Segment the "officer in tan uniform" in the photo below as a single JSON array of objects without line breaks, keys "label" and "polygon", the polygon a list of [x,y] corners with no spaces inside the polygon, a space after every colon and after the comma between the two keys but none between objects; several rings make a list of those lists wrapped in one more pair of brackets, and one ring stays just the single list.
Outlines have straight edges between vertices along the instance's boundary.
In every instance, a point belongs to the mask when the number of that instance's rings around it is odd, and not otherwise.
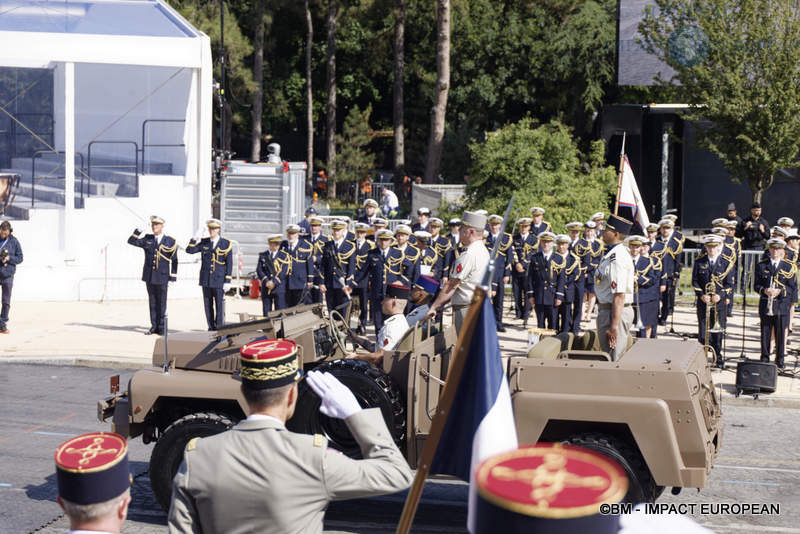
[{"label": "officer in tan uniform", "polygon": [[360,445],[363,460],[354,460],[328,448],[327,440],[321,435],[296,434],[286,429],[285,422],[293,415],[298,395],[297,382],[302,374],[298,367],[297,345],[291,340],[262,340],[242,346],[241,352],[241,392],[247,402],[250,415],[230,430],[210,437],[191,440],[187,445],[183,462],[174,480],[168,523],[170,533],[238,534],[251,533],[267,534],[322,533],[324,513],[330,501],[392,493],[408,488],[412,480],[412,473],[393,440],[379,408],[362,409],[351,391],[329,373],[310,372],[306,381],[321,400],[320,412],[329,417],[342,420]]}]

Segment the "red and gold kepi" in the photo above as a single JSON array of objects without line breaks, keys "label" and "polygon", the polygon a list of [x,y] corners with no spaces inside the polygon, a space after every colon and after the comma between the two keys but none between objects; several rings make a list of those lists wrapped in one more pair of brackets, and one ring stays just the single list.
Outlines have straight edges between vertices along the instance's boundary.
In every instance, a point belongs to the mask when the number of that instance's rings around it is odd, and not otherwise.
[{"label": "red and gold kepi", "polygon": [[71,438],[58,447],[55,453],[55,459],[58,490],[61,497],[70,502],[82,505],[101,503],[112,499],[122,494],[130,487],[131,477],[128,461],[126,439],[115,433],[96,432]]},{"label": "red and gold kepi", "polygon": [[562,534],[591,532],[595,534],[617,533],[619,526],[619,516],[599,514],[600,506],[605,503],[611,504],[620,502],[627,493],[628,481],[624,470],[611,458],[589,449],[557,443],[538,443],[494,456],[483,462],[476,472],[478,499],[476,518],[476,533],[502,532],[507,533],[535,532],[539,534],[557,533]]},{"label": "red and gold kepi", "polygon": [[298,381],[302,373],[299,368],[297,344],[293,341],[286,339],[270,339],[253,342],[245,345],[240,349],[241,370],[240,374],[243,385],[255,389],[266,389],[280,387]]}]

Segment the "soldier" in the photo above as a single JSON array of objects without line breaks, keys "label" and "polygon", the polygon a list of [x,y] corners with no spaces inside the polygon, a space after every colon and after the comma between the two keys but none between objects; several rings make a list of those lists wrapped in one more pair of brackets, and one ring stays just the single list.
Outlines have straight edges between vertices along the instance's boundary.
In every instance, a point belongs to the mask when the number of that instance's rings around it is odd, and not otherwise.
[{"label": "soldier", "polygon": [[[381,303],[381,310],[385,318],[382,327],[377,335],[375,346],[369,345],[371,352],[366,354],[352,353],[346,357],[366,361],[376,366],[380,366],[385,354],[394,351],[398,344],[409,328],[409,324],[404,314],[404,310],[409,306],[410,288],[403,286],[398,282],[387,285],[385,295]],[[356,338],[354,341],[368,347],[366,340]]]},{"label": "soldier", "polygon": [[511,235],[502,231],[503,217],[493,214],[488,217],[489,233],[485,240],[485,245],[490,252],[494,249],[495,243],[499,240],[493,275],[491,292],[496,324],[498,332],[506,332],[502,321],[505,286],[510,281],[512,257],[513,253],[511,247],[513,241]]},{"label": "soldier", "polygon": [[395,246],[403,255],[403,275],[408,285],[412,285],[416,280],[418,274],[419,254],[419,249],[409,243],[409,238],[411,234],[411,228],[405,224],[401,224],[396,227],[394,234],[396,242]]},{"label": "soldier", "polygon": [[562,272],[563,276],[559,276],[559,280],[562,285],[557,289],[556,293],[564,295],[561,303],[556,310],[558,326],[558,330],[560,333],[572,331],[573,327],[572,322],[572,307],[574,303],[575,293],[575,287],[582,273],[581,265],[581,261],[570,249],[570,237],[565,234],[560,234],[556,236],[556,251],[561,260],[557,260],[559,264],[556,268]]},{"label": "soldier", "polygon": [[320,435],[297,434],[286,430],[285,422],[293,415],[298,397],[297,382],[302,375],[298,362],[297,346],[290,340],[264,340],[247,344],[241,348],[241,393],[247,403],[249,416],[228,431],[208,437],[191,439],[186,447],[183,461],[173,482],[173,495],[168,520],[169,531],[174,533],[227,532],[255,532],[266,534],[322,531],[324,513],[330,501],[397,492],[408,487],[412,479],[411,471],[394,442],[379,409],[362,409],[352,392],[331,374],[311,371],[306,382],[320,399],[320,413],[344,423],[363,451],[364,460],[354,460],[328,447],[327,439]]},{"label": "soldier", "polygon": [[[661,261],[657,258],[650,256],[650,241],[644,239],[640,248],[640,258],[636,264],[638,284],[645,284],[639,286],[639,305],[643,323],[645,330],[639,332],[638,337],[644,337],[657,338],[658,318],[660,294],[666,291],[666,281],[663,274]],[[652,280],[652,284],[638,277],[640,276],[647,277],[648,280]],[[648,261],[650,266],[648,272]]]},{"label": "soldier", "polygon": [[783,229],[787,232],[791,231],[791,230],[794,225],[794,220],[789,217],[784,217],[779,218],[777,222],[777,226],[781,227]]},{"label": "soldier", "polygon": [[444,264],[442,282],[442,288],[446,283],[446,282],[449,277],[453,265],[459,256],[464,251],[465,247],[460,241],[460,234],[461,220],[458,218],[451,218],[448,224],[448,228],[450,232],[446,237],[449,242],[449,248],[444,260]]},{"label": "soldier", "polygon": [[485,246],[483,239],[483,231],[487,223],[486,216],[465,210],[461,225],[459,243],[464,246],[464,250],[453,263],[447,285],[441,289],[439,295],[431,306],[425,319],[431,319],[444,304],[452,300],[456,330],[460,331],[476,286],[481,283],[489,262],[489,253]]},{"label": "soldier", "polygon": [[56,475],[58,493],[56,501],[69,518],[71,534],[88,534],[93,532],[109,534],[119,534],[126,518],[131,498],[130,493],[131,475],[127,452],[127,443],[124,437],[114,433],[96,432],[71,438],[59,446],[55,453]]},{"label": "soldier", "polygon": [[261,297],[264,317],[272,310],[281,310],[287,307],[286,301],[287,279],[291,269],[292,260],[288,253],[281,249],[282,234],[273,234],[268,237],[268,250],[259,254],[256,273],[261,283]]},{"label": "soldier", "polygon": [[10,332],[7,327],[7,323],[9,318],[11,295],[16,267],[19,264],[23,262],[23,255],[20,243],[12,234],[13,230],[10,223],[5,219],[0,225],[0,288],[2,288],[2,298],[0,308],[0,334],[9,334]]},{"label": "soldier", "polygon": [[410,294],[411,312],[405,317],[410,328],[417,324],[418,322],[423,321],[430,308],[429,304],[439,290],[440,285],[437,281],[430,277],[425,275],[420,275]]},{"label": "soldier", "polygon": [[[796,270],[800,270],[800,235],[798,234],[796,229],[792,228],[787,237],[785,250],[786,258],[794,264]],[[798,291],[796,286],[793,293],[790,297],[790,311],[788,323],[788,334],[792,333],[791,325],[792,325],[794,314],[798,311],[796,303],[798,302]],[[788,344],[788,336],[787,338],[787,346]]]},{"label": "soldier", "polygon": [[543,221],[543,217],[545,213],[544,209],[540,207],[532,207],[530,210],[532,221],[531,228],[531,232],[536,236],[540,235],[543,232],[551,232],[551,226],[549,222]]},{"label": "soldier", "polygon": [[321,293],[326,295],[326,302],[329,311],[343,308],[350,300],[356,272],[355,266],[356,248],[353,242],[346,240],[347,224],[339,219],[331,222],[331,228],[333,232],[332,238],[325,243],[321,256],[319,274],[317,280]]},{"label": "soldier", "polygon": [[[660,281],[660,274],[655,271],[653,267],[652,259],[641,254],[643,247],[647,241],[644,237],[634,235],[625,239],[624,243],[629,249],[635,270],[634,287],[634,324],[638,324],[639,319],[644,327],[636,331],[636,338],[652,337],[652,324],[648,324],[652,321],[652,310],[654,301],[651,296],[655,287],[655,300],[657,304],[658,288]],[[656,324],[658,309],[656,303],[655,308]]]},{"label": "soldier", "polygon": [[584,236],[581,242],[581,246],[585,248],[589,248],[588,258],[589,262],[587,266],[585,289],[586,300],[585,321],[591,321],[596,301],[595,284],[595,279],[594,275],[597,267],[601,261],[604,251],[604,247],[602,241],[598,240],[596,232],[597,228],[597,223],[591,220],[584,223]]},{"label": "soldier", "polygon": [[[738,274],[742,249],[741,240],[737,237],[735,235],[738,224],[736,220],[731,219],[726,221],[722,226],[726,228],[727,232],[727,236],[725,236],[724,244],[732,249],[733,255],[735,259],[736,265],[733,270],[734,276],[734,287],[735,289],[738,279]],[[733,316],[733,304],[734,299],[732,294],[727,311],[728,318]]]},{"label": "soldier", "polygon": [[797,269],[795,265],[785,259],[785,242],[777,238],[770,238],[768,242],[769,258],[762,258],[756,266],[754,277],[754,290],[760,295],[759,308],[759,314],[761,322],[761,361],[768,362],[771,351],[771,338],[775,336],[776,346],[776,354],[775,363],[779,368],[784,369],[785,341],[785,332],[788,326],[789,310],[792,303],[791,299],[797,290]]},{"label": "soldier", "polygon": [[[310,225],[310,233],[307,239],[312,248],[312,257],[309,266],[309,270],[312,274],[315,281],[319,280],[321,276],[320,272],[322,259],[323,255],[323,251],[330,238],[322,234],[322,228],[323,220],[318,217],[311,217],[308,221]],[[311,287],[310,296],[311,303],[322,303],[322,293],[319,289]]]},{"label": "soldier", "polygon": [[595,223],[595,230],[597,237],[601,236],[604,228],[604,222],[605,216],[603,212],[597,212],[591,216],[590,220]]},{"label": "soldier", "polygon": [[440,234],[444,222],[438,218],[431,218],[429,222],[431,237],[430,247],[436,252],[440,260],[440,266],[441,274],[439,280],[441,282],[441,276],[446,275],[445,270],[445,263],[447,254],[450,248],[450,240]]},{"label": "soldier", "polygon": [[512,277],[515,310],[516,318],[523,320],[523,326],[527,326],[527,322],[530,314],[530,303],[527,295],[529,290],[527,273],[530,257],[538,245],[538,240],[530,231],[532,218],[524,217],[517,220],[517,226],[519,231],[514,237],[512,245],[512,260],[513,264]]},{"label": "soldier", "polygon": [[287,239],[281,243],[281,249],[286,252],[291,262],[286,282],[286,293],[285,297],[287,307],[292,307],[306,303],[306,296],[314,283],[314,270],[312,245],[304,238],[299,237],[300,227],[294,224],[289,224],[286,228]]},{"label": "soldier", "polygon": [[359,306],[359,325],[356,331],[361,335],[365,335],[368,316],[368,277],[366,274],[369,265],[368,260],[369,252],[376,247],[375,242],[365,239],[370,227],[367,223],[357,223],[355,226],[356,242],[355,240],[356,253],[354,292],[354,296],[358,298]]},{"label": "soldier", "polygon": [[363,202],[364,213],[358,217],[357,222],[365,223],[369,226],[373,224],[378,217],[377,213],[379,206],[378,202],[372,198],[368,198]]},{"label": "soldier", "polygon": [[163,233],[164,219],[153,214],[150,218],[152,233],[142,235],[144,231],[137,227],[128,239],[129,244],[142,248],[145,255],[142,278],[146,285],[149,301],[151,328],[144,333],[164,335],[164,318],[166,310],[168,283],[176,280],[178,264],[177,249],[177,244],[174,238]]},{"label": "soldier", "polygon": [[647,240],[649,242],[649,246],[652,248],[658,239],[659,228],[658,224],[654,223],[649,223],[646,228]]},{"label": "soldier", "polygon": [[[727,317],[726,299],[731,298],[733,285],[732,280],[733,263],[724,257],[722,253],[722,237],[713,234],[706,236],[703,240],[707,253],[699,255],[695,261],[692,274],[692,285],[697,298],[698,336],[699,343],[705,343],[706,329],[709,328],[709,343],[716,356],[715,365],[720,368],[724,368],[724,358],[722,352],[722,346]],[[708,313],[712,325],[706,325],[707,306],[713,306]],[[717,332],[710,330],[714,322],[720,326]]]},{"label": "soldier", "polygon": [[317,210],[313,207],[308,207],[305,212],[305,219],[298,224],[301,230],[301,234],[304,236],[308,236],[311,232],[310,223],[311,218],[317,216]]},{"label": "soldier", "polygon": [[569,251],[577,257],[580,262],[580,270],[573,286],[573,291],[571,296],[569,296],[570,308],[569,312],[570,316],[571,331],[577,335],[580,331],[580,325],[582,317],[584,295],[586,290],[586,281],[587,273],[591,265],[591,245],[586,241],[580,237],[580,232],[583,227],[583,223],[576,221],[571,222],[566,225],[570,242],[569,243]]},{"label": "soldier", "polygon": [[651,251],[651,254],[656,254],[662,263],[664,273],[666,277],[666,291],[661,294],[661,305],[659,317],[659,325],[665,326],[668,318],[674,311],[675,294],[680,275],[681,266],[680,256],[684,244],[674,229],[674,221],[666,217],[659,222],[661,237],[660,241],[663,245],[663,251],[660,247]]},{"label": "soldier", "polygon": [[429,231],[428,226],[431,212],[429,208],[426,207],[422,207],[417,210],[417,222],[412,225],[411,228],[412,232],[420,231],[421,230],[425,231]]},{"label": "soldier", "polygon": [[441,280],[442,268],[442,261],[435,249],[430,246],[431,234],[421,230],[413,233],[416,238],[416,246],[419,250],[418,271],[418,276],[423,275],[428,276],[437,281]]},{"label": "soldier", "polygon": [[372,231],[371,235],[367,235],[367,239],[374,241],[377,239],[375,237],[379,231],[386,228],[388,223],[387,220],[381,217],[376,217],[372,224]]},{"label": "soldier", "polygon": [[367,283],[371,313],[376,335],[380,332],[383,324],[382,302],[384,298],[387,285],[398,283],[402,286],[408,282],[403,275],[403,254],[397,248],[393,247],[394,239],[392,232],[387,229],[381,229],[376,235],[377,247],[369,251],[367,261],[367,271],[359,273],[362,278],[367,277]]},{"label": "soldier", "polygon": [[209,331],[214,331],[224,324],[224,292],[229,288],[232,272],[232,242],[220,236],[221,221],[213,218],[207,221],[209,236],[201,239],[202,229],[200,229],[190,241],[186,248],[186,252],[190,254],[201,253],[201,265],[199,279],[199,284],[202,288],[205,312]]},{"label": "soldier", "polygon": [[602,237],[607,250],[595,272],[595,282],[598,304],[597,329],[601,350],[608,353],[615,362],[627,348],[630,329],[633,321],[633,312],[631,307],[633,298],[633,284],[635,273],[632,259],[626,246],[619,246],[630,231],[632,226],[631,222],[612,213],[605,222]]},{"label": "soldier", "polygon": [[543,232],[538,235],[540,248],[531,255],[528,271],[528,295],[531,307],[535,310],[538,328],[557,329],[557,310],[564,298],[564,294],[558,290],[564,287],[563,278],[564,274],[563,269],[558,268],[562,260],[553,250],[555,235],[551,232]]}]

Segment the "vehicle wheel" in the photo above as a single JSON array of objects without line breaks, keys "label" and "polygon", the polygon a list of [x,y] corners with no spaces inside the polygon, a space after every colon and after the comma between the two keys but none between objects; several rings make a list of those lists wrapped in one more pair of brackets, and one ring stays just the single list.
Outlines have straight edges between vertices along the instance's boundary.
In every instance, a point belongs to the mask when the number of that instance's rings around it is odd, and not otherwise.
[{"label": "vehicle wheel", "polygon": [[586,433],[569,437],[563,442],[583,447],[599,452],[615,460],[624,469],[629,481],[629,488],[623,501],[635,504],[645,502],[653,502],[663,492],[664,486],[657,486],[639,450],[623,440],[609,435],[596,433]]},{"label": "vehicle wheel", "polygon": [[[380,408],[385,421],[396,443],[400,446],[405,436],[405,409],[399,390],[389,376],[364,361],[348,359],[322,364],[316,370],[331,373],[351,390],[363,408]],[[353,458],[361,458],[361,449],[342,420],[330,418],[319,412],[321,400],[304,381],[300,386],[298,399],[294,415],[287,423],[287,427],[292,431],[309,434],[321,434],[329,440],[330,446]]]},{"label": "vehicle wheel", "polygon": [[194,437],[205,437],[217,434],[229,429],[234,425],[234,421],[225,414],[210,412],[188,414],[169,425],[156,442],[151,455],[149,466],[149,474],[152,488],[157,501],[166,512],[169,508],[172,490],[172,481],[183,459],[184,451],[187,444]]}]

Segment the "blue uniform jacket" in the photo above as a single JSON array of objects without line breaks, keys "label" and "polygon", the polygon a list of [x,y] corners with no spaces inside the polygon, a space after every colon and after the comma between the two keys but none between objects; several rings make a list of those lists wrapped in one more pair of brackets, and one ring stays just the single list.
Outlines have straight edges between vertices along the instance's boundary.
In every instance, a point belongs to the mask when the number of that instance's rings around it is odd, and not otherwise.
[{"label": "blue uniform jacket", "polygon": [[636,271],[638,294],[637,298],[639,303],[644,303],[653,301],[659,299],[660,293],[660,286],[662,283],[662,274],[658,267],[660,267],[658,260],[650,257],[639,256],[634,262]]},{"label": "blue uniform jacket", "polygon": [[733,289],[733,263],[720,254],[717,259],[712,270],[710,267],[708,255],[704,253],[698,256],[694,264],[692,275],[692,286],[698,299],[698,306],[704,311],[706,305],[698,298],[706,293],[706,285],[711,282],[713,277],[715,294],[719,295],[723,304],[725,299],[730,297]]},{"label": "blue uniform jacket", "polygon": [[309,235],[305,238],[312,246],[312,259],[309,265],[309,271],[317,282],[322,278],[321,269],[321,263],[325,246],[330,239],[330,238],[319,233],[316,237]]},{"label": "blue uniform jacket", "polygon": [[399,282],[408,287],[410,282],[404,277],[402,264],[403,260],[403,254],[397,249],[393,247],[389,247],[386,259],[383,255],[383,251],[377,247],[369,251],[367,259],[367,265],[366,270],[359,274],[362,278],[367,276],[368,282],[368,289],[371,300],[375,301],[382,300],[385,294],[385,290],[387,285]]},{"label": "blue uniform jacket", "polygon": [[405,251],[401,251],[395,244],[396,249],[403,254],[402,267],[402,273],[407,282],[408,286],[416,282],[419,272],[418,266],[420,257],[420,250],[410,243],[406,246]]},{"label": "blue uniform jacket", "polygon": [[0,266],[0,279],[6,279],[14,276],[16,269],[16,265],[22,263],[23,259],[23,255],[20,243],[13,235],[9,234],[7,240],[0,240],[0,248],[3,248],[7,250],[9,254],[9,262]]},{"label": "blue uniform jacket", "polygon": [[198,242],[192,239],[186,248],[186,252],[190,254],[201,253],[201,266],[199,278],[199,285],[203,287],[216,288],[222,288],[224,284],[230,282],[232,273],[233,260],[232,243],[227,239],[220,237],[216,245],[212,247],[211,237],[207,237]]},{"label": "blue uniform jacket", "polygon": [[531,224],[530,232],[535,236],[537,236],[541,233],[547,231],[551,231],[551,227],[550,223],[543,220],[539,225]]},{"label": "blue uniform jacket", "polygon": [[354,286],[356,271],[355,267],[356,263],[356,247],[352,242],[345,239],[337,251],[334,241],[328,240],[322,248],[322,257],[320,261],[319,273],[317,277],[317,283],[325,285],[327,289],[342,289],[346,286]]},{"label": "blue uniform jacket", "polygon": [[[531,233],[528,233],[523,240],[521,234],[516,234],[513,239],[512,247],[513,251],[512,258],[512,263],[521,263],[526,270],[530,261],[530,257],[535,251],[537,247],[538,241],[537,237]],[[513,265],[512,266],[512,273],[521,275],[524,273],[519,273]]]},{"label": "blue uniform jacket", "polygon": [[429,266],[431,269],[430,277],[440,282],[441,280],[443,260],[432,247],[428,247],[423,250],[420,250],[419,265],[419,274],[422,274],[421,266]]},{"label": "blue uniform jacket", "polygon": [[574,287],[582,273],[580,259],[574,254],[568,251],[565,257],[558,256],[562,259],[558,260],[560,266],[556,268],[560,271],[558,278],[558,286],[556,289],[556,293],[561,300],[569,303],[574,302],[575,296]]},{"label": "blue uniform jacket", "polygon": [[549,260],[546,260],[542,251],[538,250],[531,256],[531,260],[528,268],[529,286],[528,297],[534,297],[536,305],[554,305],[555,298],[563,300],[565,295],[557,293],[557,289],[564,286],[564,282],[561,278],[565,275],[563,270],[556,267],[564,261],[557,253],[553,252]]},{"label": "blue uniform jacket", "polygon": [[177,245],[173,237],[163,235],[160,245],[156,247],[156,239],[154,234],[146,234],[142,236],[138,230],[134,230],[133,234],[128,239],[128,243],[143,249],[145,257],[143,268],[142,280],[148,283],[156,285],[163,285],[176,280],[178,265]]},{"label": "blue uniform jacket", "polygon": [[[513,252],[511,247],[513,240],[511,235],[507,233],[500,233],[500,243],[495,261],[495,266],[493,276],[493,284],[499,284],[504,276],[510,276],[511,272],[511,267]],[[491,254],[495,244],[495,238],[490,232],[485,241],[485,245]]]},{"label": "blue uniform jacket", "polygon": [[308,283],[313,283],[314,279],[314,268],[312,260],[312,246],[305,238],[299,238],[293,252],[290,249],[289,241],[285,240],[281,243],[281,249],[287,253],[291,262],[289,273],[286,279],[287,290],[301,290],[305,288]]},{"label": "blue uniform jacket", "polygon": [[[256,273],[261,282],[262,288],[267,282],[271,281],[276,285],[271,291],[272,294],[281,293],[285,293],[287,286],[286,281],[288,276],[291,271],[292,260],[288,253],[283,250],[278,250],[274,259],[271,258],[271,252],[267,251],[260,253],[258,259]],[[267,292],[264,287],[263,291]]]},{"label": "blue uniform jacket", "polygon": [[761,259],[755,267],[754,280],[754,290],[761,295],[759,303],[759,314],[767,314],[768,304],[768,298],[764,291],[769,288],[774,279],[775,288],[781,289],[780,295],[773,299],[772,311],[774,315],[788,315],[792,304],[792,297],[797,288],[797,268],[791,263],[782,259],[775,269],[769,259]]},{"label": "blue uniform jacket", "polygon": [[365,239],[364,243],[359,246],[357,240],[355,243],[356,249],[355,282],[354,286],[365,290],[368,286],[368,277],[367,273],[369,266],[368,259],[369,253],[371,250],[376,248],[376,244],[372,241]]}]

